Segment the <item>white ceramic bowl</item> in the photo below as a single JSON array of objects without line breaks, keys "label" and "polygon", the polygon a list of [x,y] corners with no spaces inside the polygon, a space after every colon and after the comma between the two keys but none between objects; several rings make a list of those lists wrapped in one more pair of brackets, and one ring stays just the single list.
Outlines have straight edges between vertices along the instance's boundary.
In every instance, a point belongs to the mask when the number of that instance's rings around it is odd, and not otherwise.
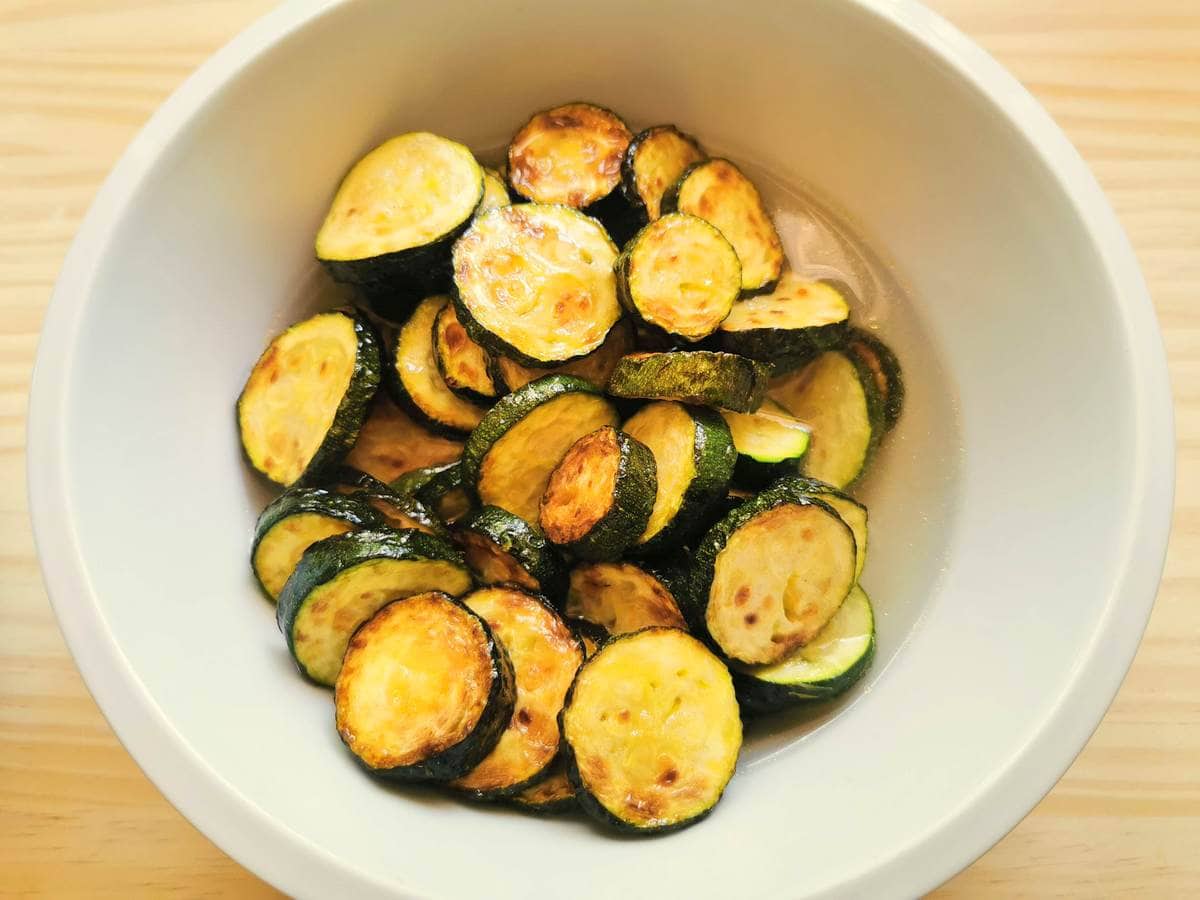
[{"label": "white ceramic bowl", "polygon": [[[100,192],[68,257],[45,322],[28,422],[31,502],[45,577],[64,632],[92,691],[130,752],[169,798],[227,852],[282,889],[302,896],[609,897],[908,896],[932,887],[975,858],[1025,814],[1065,769],[1100,719],[1132,658],[1157,589],[1174,483],[1169,386],[1152,308],[1127,241],[1087,168],[1044,112],[998,65],[934,14],[904,0],[687,2],[360,3],[287,3],[232,42],[185,83],[135,141]],[[880,609],[880,658],[852,700],[817,720],[755,730],[724,802],[705,824],[659,840],[617,841],[579,822],[544,820],[379,787],[352,765],[333,731],[327,694],[298,678],[247,569],[248,534],[265,493],[240,462],[231,406],[249,366],[268,336],[315,303],[324,279],[311,260],[311,240],[335,182],[355,158],[387,135],[418,128],[446,133],[477,147],[499,146],[529,111],[579,96],[612,106],[639,126],[670,120],[844,210],[911,288],[915,308],[884,310],[883,329],[908,367],[909,406],[869,488],[873,521],[871,562],[864,579]]]}]

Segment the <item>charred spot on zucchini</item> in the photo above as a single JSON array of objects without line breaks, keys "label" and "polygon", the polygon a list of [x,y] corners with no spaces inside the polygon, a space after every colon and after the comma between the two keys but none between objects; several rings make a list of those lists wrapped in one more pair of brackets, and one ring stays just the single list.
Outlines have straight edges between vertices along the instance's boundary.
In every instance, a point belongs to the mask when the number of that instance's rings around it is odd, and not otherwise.
[{"label": "charred spot on zucchini", "polygon": [[866,506],[848,494],[828,484],[815,479],[797,475],[791,475],[788,480],[797,490],[819,499],[831,507],[852,531],[856,544],[855,580],[860,577],[866,561],[868,545],[868,511]]},{"label": "charred spot on zucchini", "polygon": [[704,159],[705,155],[695,138],[678,130],[672,125],[660,125],[645,130],[636,135],[629,144],[622,162],[622,189],[625,196],[634,207],[642,212],[649,222],[659,218],[662,198],[668,188],[674,184],[688,167]]},{"label": "charred spot on zucchini", "polygon": [[708,531],[695,548],[693,572],[683,585],[691,623],[705,632],[727,658],[750,664],[774,664],[813,639],[834,614],[855,583],[856,547],[852,531],[829,505],[807,493],[787,478],[737,507]]},{"label": "charred spot on zucchini", "polygon": [[895,425],[902,411],[905,390],[900,364],[892,350],[881,340],[873,334],[863,329],[856,328],[851,330],[845,349],[855,355],[871,374],[882,403],[884,429],[890,431]]},{"label": "charred spot on zucchini", "polygon": [[417,530],[357,532],[327,538],[308,548],[282,590],[277,607],[277,622],[300,672],[319,684],[332,685],[337,677],[347,645],[356,628],[393,600],[433,590],[457,596],[469,590],[473,581],[460,554],[445,541]]},{"label": "charred spot on zucchini", "polygon": [[734,248],[716,228],[704,220],[685,213],[672,213],[656,219],[637,233],[618,258],[616,265],[618,296],[624,308],[643,324],[693,342],[711,335],[731,313],[741,288],[740,264]]},{"label": "charred spot on zucchini", "polygon": [[498,507],[484,506],[457,523],[457,540],[462,547],[467,564],[482,585],[511,584],[529,591],[538,592],[558,598],[566,587],[566,568],[558,552],[536,528],[520,517]]},{"label": "charred spot on zucchini", "polygon": [[558,374],[572,375],[581,378],[599,389],[604,390],[620,358],[635,349],[634,329],[628,319],[622,319],[615,324],[599,348],[587,355],[553,368],[530,368],[506,357],[497,357],[496,362],[503,386],[512,392],[547,375]]},{"label": "charred spot on zucchini", "polygon": [[766,399],[759,410],[753,413],[720,412],[729,427],[737,454],[734,479],[739,484],[761,487],[782,476],[797,473],[801,462],[810,445],[811,431],[807,425],[794,417],[772,400]]},{"label": "charred spot on zucchini", "polygon": [[826,351],[802,368],[771,380],[769,396],[812,428],[812,442],[804,463],[804,473],[838,488],[847,486],[860,476],[865,469],[882,433],[883,409],[870,371],[852,354],[839,351]]},{"label": "charred spot on zucchini", "polygon": [[752,412],[761,405],[767,389],[769,371],[761,363],[736,354],[698,350],[628,354],[620,360],[609,382],[608,392],[615,397],[649,399],[668,399],[686,403],[717,407],[740,412]]},{"label": "charred spot on zucchini", "polygon": [[531,523],[538,522],[539,503],[553,470],[577,439],[603,426],[617,424],[616,411],[595,387],[579,378],[563,375],[543,377],[500,399],[469,436],[462,458],[464,483],[473,486],[482,503],[501,507]]},{"label": "charred spot on zucchini", "polygon": [[497,799],[515,794],[538,781],[558,755],[560,740],[558,717],[566,694],[584,657],[580,642],[555,611],[540,598],[513,587],[487,587],[468,594],[461,602],[486,621],[495,637],[507,650],[515,675],[516,700],[510,722],[492,751],[470,771],[451,783],[452,787],[470,793],[475,799]]},{"label": "charred spot on zucchini", "polygon": [[391,483],[412,470],[449,463],[461,456],[462,443],[436,434],[415,421],[395,404],[386,391],[379,391],[372,402],[367,418],[359,432],[357,440],[345,459],[346,463],[386,483]]},{"label": "charred spot on zucchini", "polygon": [[673,592],[664,580],[648,568],[629,562],[598,562],[580,564],[571,571],[564,611],[569,616],[593,623],[613,635],[619,635],[649,627],[671,627],[687,630],[687,626]]},{"label": "charred spot on zucchini", "polygon": [[654,555],[679,547],[703,527],[705,514],[724,494],[733,472],[736,455],[729,429],[719,414],[710,409],[666,401],[646,405],[623,424],[623,431],[643,443],[651,450],[656,462],[657,486],[654,505],[647,527],[632,550],[639,555]]},{"label": "charred spot on zucchini", "polygon": [[512,796],[511,800],[516,806],[531,812],[545,815],[563,813],[576,807],[575,792],[569,781],[565,762],[560,754],[552,763],[548,769],[535,783]]},{"label": "charred spot on zucchini", "polygon": [[483,196],[476,215],[498,207],[511,205],[511,198],[505,180],[497,171],[484,167],[484,189]]},{"label": "charred spot on zucchini", "polygon": [[443,306],[434,319],[434,353],[439,373],[450,390],[470,402],[488,404],[496,397],[498,390],[494,375],[493,361],[489,353],[472,340],[458,320],[454,304],[448,303]]},{"label": "charred spot on zucchini", "polygon": [[640,538],[649,521],[657,490],[656,466],[653,454],[644,444],[610,426],[604,426],[575,442],[551,474],[540,504],[539,525],[548,539],[576,557],[589,560],[616,559]]},{"label": "charred spot on zucchini", "polygon": [[464,483],[461,462],[456,462],[435,472],[415,490],[414,494],[420,501],[433,510],[445,524],[454,524],[474,508],[473,498]]},{"label": "charred spot on zucchini", "polygon": [[766,362],[787,364],[790,368],[823,350],[838,346],[845,340],[850,310],[846,287],[829,281],[809,281],[790,271],[783,275],[774,291],[739,302],[720,326],[719,335],[723,349]]},{"label": "charred spot on zucchini", "polygon": [[561,717],[569,776],[582,808],[600,821],[624,831],[642,833],[671,831],[695,823],[714,809],[735,769],[742,742],[742,725],[732,682],[726,667],[700,642],[676,628],[650,628],[612,639],[582,666],[569,693]]},{"label": "charred spot on zucchini", "polygon": [[611,111],[588,103],[569,103],[536,114],[514,135],[507,152],[509,182],[517,194],[536,203],[561,204],[580,209],[590,206],[611,194],[620,182],[621,162],[632,136],[623,121]]},{"label": "charred spot on zucchini", "polygon": [[528,203],[498,208],[478,217],[452,249],[458,318],[472,339],[490,350],[532,367],[545,367],[586,355],[598,349],[621,315],[612,268],[618,252],[599,222],[568,207]]},{"label": "charred spot on zucchini", "polygon": [[344,744],[370,773],[402,780],[450,781],[467,773],[494,749],[512,716],[516,693],[513,669],[506,652],[481,617],[444,593],[428,592],[391,602],[366,622],[351,638],[335,686],[335,724]]},{"label": "charred spot on zucchini", "polygon": [[381,358],[374,327],[363,315],[349,311],[337,310],[316,315],[294,325],[273,339],[254,366],[237,402],[239,430],[245,457],[254,468],[274,482],[287,486],[341,461],[354,444],[380,380]]},{"label": "charred spot on zucchini", "polygon": [[668,190],[662,200],[662,212],[680,211],[698,216],[713,224],[734,247],[741,263],[742,292],[748,295],[770,290],[780,277],[785,259],[781,241],[756,187],[731,161],[720,158],[713,158],[691,165]]}]

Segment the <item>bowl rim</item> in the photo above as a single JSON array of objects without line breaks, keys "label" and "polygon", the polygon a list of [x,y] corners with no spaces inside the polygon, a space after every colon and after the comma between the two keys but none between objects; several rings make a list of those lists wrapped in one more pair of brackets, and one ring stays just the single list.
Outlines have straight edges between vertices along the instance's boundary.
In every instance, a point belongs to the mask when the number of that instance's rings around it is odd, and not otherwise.
[{"label": "bowl rim", "polygon": [[[945,819],[851,881],[814,895],[910,896],[925,893],[968,866],[1014,827],[1058,781],[1090,738],[1116,694],[1135,655],[1152,608],[1164,564],[1173,503],[1175,464],[1173,408],[1164,348],[1152,302],[1130,244],[1102,190],[1074,147],[1038,102],[998,62],[939,15],[912,0],[846,0],[944,64],[1003,116],[1057,181],[1097,250],[1106,278],[1113,287],[1130,357],[1135,419],[1133,489],[1135,516],[1127,523],[1118,571],[1100,616],[1068,684],[1025,745]],[[99,190],[67,254],[46,312],[31,383],[27,420],[27,473],[31,518],[43,578],[62,633],[92,695],[125,748],[168,800],[225,852],[259,876],[292,895],[322,895],[354,889],[360,896],[395,896],[396,885],[353,867],[278,821],[231,786],[190,747],[153,700],[108,628],[82,562],[66,489],[63,426],[69,390],[69,364],[86,303],[113,230],[160,151],[219,90],[268,49],[341,4],[339,0],[289,0],[249,26],[198,68],[166,101],[132,141]]]}]

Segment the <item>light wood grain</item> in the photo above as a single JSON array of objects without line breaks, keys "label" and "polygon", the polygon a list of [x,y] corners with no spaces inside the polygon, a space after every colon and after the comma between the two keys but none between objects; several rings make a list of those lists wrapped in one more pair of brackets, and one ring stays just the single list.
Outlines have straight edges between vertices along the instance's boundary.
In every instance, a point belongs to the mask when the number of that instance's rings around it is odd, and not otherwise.
[{"label": "light wood grain", "polygon": [[[24,414],[28,381],[42,314],[66,248],[99,183],[139,126],[178,83],[215,49],[270,6],[265,0],[0,0],[0,895],[262,897],[275,892],[223,855],[168,805],[120,747],[90,698],[62,642],[44,594],[28,525],[24,481]],[[1176,397],[1179,459],[1176,522],[1163,585],[1142,649],[1117,700],[1087,748],[1060,784],[1005,840],[937,893],[942,899],[1035,896],[1200,897],[1200,421],[1200,4],[1193,0],[1068,0],[939,0],[934,5],[999,58],[1042,100],[1088,160],[1112,200],[1145,269],[1163,327]]]}]

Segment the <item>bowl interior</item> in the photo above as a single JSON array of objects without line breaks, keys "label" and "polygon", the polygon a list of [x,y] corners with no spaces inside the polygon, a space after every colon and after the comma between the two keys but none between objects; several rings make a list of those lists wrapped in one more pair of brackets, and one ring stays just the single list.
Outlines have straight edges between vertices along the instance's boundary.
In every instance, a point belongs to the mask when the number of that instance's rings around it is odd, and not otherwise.
[{"label": "bowl interior", "polygon": [[[748,0],[733,17],[718,4],[613,2],[580,7],[530,0],[514,4],[400,4],[367,0],[330,9],[271,45],[225,83],[160,148],[111,231],[67,360],[63,484],[84,569],[109,632],[166,722],[216,779],[212,787],[282,825],[307,862],[265,861],[231,829],[218,836],[229,850],[293,891],[401,888],[417,895],[518,897],[563,882],[575,896],[739,896],[812,894],[870,879],[949,821],[1014,762],[1056,706],[1105,612],[1126,535],[1135,444],[1132,363],[1114,287],[1079,214],[1043,159],[993,104],[917,41],[856,3],[781,4]],[[661,841],[616,841],[578,822],[542,820],[378,786],[353,766],[332,728],[328,693],[300,680],[246,565],[252,524],[268,493],[241,464],[232,404],[264,341],[303,313],[340,297],[312,261],[311,241],[337,180],[357,157],[384,138],[414,128],[444,133],[477,148],[498,147],[532,110],[580,97],[614,107],[635,127],[671,121],[762,175],[768,197],[782,201],[783,187],[809,191],[849,220],[912,300],[865,299],[860,315],[874,319],[905,365],[909,405],[862,492],[872,508],[871,557],[863,580],[878,605],[880,658],[864,684],[841,706],[753,728],[741,771],[709,822]],[[904,871],[890,884],[905,893],[926,888],[964,860],[948,846],[945,865]],[[537,854],[534,871],[512,863],[523,847]]]}]

